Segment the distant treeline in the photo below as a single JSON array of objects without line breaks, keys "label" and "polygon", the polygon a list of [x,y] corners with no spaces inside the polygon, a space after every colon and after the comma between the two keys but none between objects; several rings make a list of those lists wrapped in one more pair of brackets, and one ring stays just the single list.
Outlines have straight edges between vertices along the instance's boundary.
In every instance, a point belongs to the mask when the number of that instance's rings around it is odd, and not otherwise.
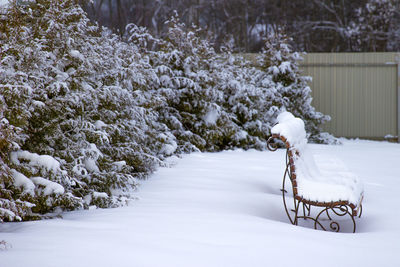
[{"label": "distant treeline", "polygon": [[187,25],[195,24],[203,28],[218,51],[223,45],[229,45],[238,52],[259,52],[263,43],[262,39],[266,36],[268,32],[273,31],[278,27],[284,27],[287,34],[293,38],[292,45],[296,51],[317,52],[326,52],[367,51],[371,52],[400,51],[400,0],[298,0],[294,1],[286,0],[142,0],[94,0],[93,2],[81,0],[81,4],[88,13],[90,18],[97,21],[102,25],[112,28],[116,32],[123,35],[127,24],[133,23],[139,26],[144,26],[156,36],[160,37],[167,32],[165,22],[176,9],[183,22]]}]

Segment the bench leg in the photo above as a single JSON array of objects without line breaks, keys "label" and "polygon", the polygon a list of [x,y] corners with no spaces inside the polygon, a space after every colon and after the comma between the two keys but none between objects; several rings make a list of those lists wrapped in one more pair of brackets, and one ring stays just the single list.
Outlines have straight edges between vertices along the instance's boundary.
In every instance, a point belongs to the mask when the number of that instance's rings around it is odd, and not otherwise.
[{"label": "bench leg", "polygon": [[[314,229],[321,229],[325,231],[330,230],[328,231],[338,232],[342,229],[340,223],[350,222],[346,220],[341,221],[335,220],[333,218],[349,216],[351,225],[350,224],[350,228],[354,234],[356,230],[356,224],[355,219],[352,213],[352,209],[348,206],[344,205],[338,205],[340,206],[328,207],[320,207],[322,208],[317,215],[318,216],[313,217],[309,215],[296,216],[295,224],[298,225],[298,219],[311,219],[314,223]],[[300,200],[298,205],[300,207]]]},{"label": "bench leg", "polygon": [[[349,216],[352,222],[353,226],[353,233],[355,233],[356,229],[356,224],[355,219],[353,215],[352,210],[349,206],[345,205],[341,205],[337,206],[331,207],[326,207],[316,216],[315,221],[315,227],[313,228],[317,229],[317,224],[320,220],[321,215],[325,212],[329,218],[330,222],[329,226],[331,231],[338,232],[340,231],[340,225],[338,221],[336,221],[332,220],[331,216],[335,215],[337,217],[342,217]],[[318,224],[322,227],[321,223]],[[322,229],[326,230],[324,227]]]},{"label": "bench leg", "polygon": [[[288,194],[288,192],[286,189],[286,182],[290,181],[290,178],[288,177],[289,173],[288,164],[287,166],[283,177],[282,190],[281,188],[283,202],[285,210],[286,213],[289,219],[292,224],[297,225],[297,210],[298,212],[297,206],[298,206],[295,198],[293,196],[293,209],[292,207],[288,207],[288,204],[286,200],[286,194]],[[293,214],[294,212],[294,216]]]}]

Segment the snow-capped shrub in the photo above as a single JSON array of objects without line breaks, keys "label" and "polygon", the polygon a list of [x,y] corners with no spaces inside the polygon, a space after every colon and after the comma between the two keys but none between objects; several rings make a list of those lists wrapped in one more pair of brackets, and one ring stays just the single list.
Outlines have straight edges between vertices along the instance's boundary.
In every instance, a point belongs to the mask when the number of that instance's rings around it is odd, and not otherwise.
[{"label": "snow-capped shrub", "polygon": [[12,151],[16,144],[14,143],[15,135],[19,130],[9,124],[8,120],[3,116],[4,102],[4,98],[0,96],[0,222],[5,221],[19,221],[31,215],[30,210],[32,204],[20,199],[15,200],[15,194],[14,185],[15,182],[12,176],[12,171],[8,166],[10,161],[9,154]]},{"label": "snow-capped shrub", "polygon": [[223,100],[221,104],[230,116],[230,118],[239,129],[231,138],[232,147],[253,148],[261,149],[265,148],[266,141],[269,135],[269,131],[273,125],[276,115],[279,110],[275,102],[279,101],[279,97],[276,93],[275,85],[271,79],[258,69],[252,63],[240,56],[234,56],[228,51],[221,55],[218,62],[218,66],[214,74],[215,75],[216,87],[220,88],[223,92]]},{"label": "snow-capped shrub", "polygon": [[[0,83],[4,105],[4,116],[12,126],[21,130],[15,138],[17,146],[10,155],[8,179],[12,181],[10,189],[13,193],[10,200],[16,203],[20,201],[30,203],[33,214],[52,212],[58,208],[69,209],[97,204],[103,207],[120,205],[137,185],[136,179],[145,177],[160,162],[159,157],[172,152],[161,149],[172,140],[156,139],[167,128],[158,122],[157,114],[139,105],[145,95],[141,93],[154,79],[144,67],[148,59],[142,57],[137,46],[126,44],[113,34],[90,23],[85,14],[74,0],[58,1],[38,0],[22,6],[14,1],[7,10],[6,30],[0,33],[1,56]],[[98,192],[105,197],[99,202],[95,196]]]},{"label": "snow-capped shrub", "polygon": [[[163,40],[156,40],[144,29],[132,25],[129,40],[146,48],[150,42],[159,46],[160,51],[152,52],[147,51],[150,61],[158,76],[159,81],[155,86],[153,93],[159,100],[157,105],[152,105],[158,113],[160,118],[169,128],[177,139],[179,144],[178,151],[204,150],[211,151],[237,147],[264,149],[271,128],[280,109],[287,109],[302,115],[303,119],[308,120],[309,130],[316,141],[324,142],[324,138],[317,134],[321,131],[317,126],[329,118],[315,111],[311,104],[310,89],[307,84],[308,78],[300,75],[298,65],[299,55],[291,51],[284,37],[277,38],[271,35],[268,39],[263,54],[260,59],[262,67],[256,66],[240,57],[231,55],[228,48],[217,55],[207,40],[199,38],[200,29],[194,26],[188,31],[175,15],[167,22],[169,26],[168,33]],[[280,74],[273,72],[275,65],[279,66],[282,70]]]},{"label": "snow-capped shrub", "polygon": [[231,123],[229,116],[219,104],[223,95],[222,91],[215,86],[215,81],[212,73],[216,71],[215,64],[217,55],[208,41],[199,37],[200,29],[194,27],[190,30],[186,30],[175,14],[167,23],[169,27],[168,33],[163,40],[159,42],[160,51],[153,54],[152,63],[158,76],[160,84],[155,93],[163,98],[162,102],[165,106],[159,106],[157,110],[161,119],[171,130],[178,141],[180,151],[206,150],[211,151],[228,148],[224,141],[229,134]]},{"label": "snow-capped shrub", "polygon": [[299,63],[302,59],[301,55],[297,52],[293,52],[289,44],[290,38],[284,34],[282,28],[274,32],[272,32],[267,36],[266,41],[258,60],[261,68],[265,73],[271,77],[277,91],[278,97],[280,103],[276,103],[279,108],[283,108],[292,113],[297,117],[299,117],[305,121],[307,133],[310,135],[309,140],[318,143],[326,143],[326,138],[330,139],[334,139],[332,136],[320,135],[321,130],[320,125],[330,120],[330,117],[319,112],[311,105],[312,99],[311,94],[311,90],[308,84],[311,80],[311,77],[301,75],[299,68]]}]

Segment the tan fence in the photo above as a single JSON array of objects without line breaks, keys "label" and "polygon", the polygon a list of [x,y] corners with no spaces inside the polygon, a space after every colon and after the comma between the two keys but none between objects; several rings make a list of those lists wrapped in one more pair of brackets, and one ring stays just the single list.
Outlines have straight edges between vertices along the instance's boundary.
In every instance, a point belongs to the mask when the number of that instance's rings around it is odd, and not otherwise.
[{"label": "tan fence", "polygon": [[314,105],[318,111],[331,116],[332,120],[324,126],[325,130],[337,136],[376,139],[380,139],[390,136],[400,136],[400,111],[399,107],[400,99],[399,91],[400,81],[399,53],[311,53],[304,56],[304,60],[301,65],[304,74],[313,77],[311,85]]}]

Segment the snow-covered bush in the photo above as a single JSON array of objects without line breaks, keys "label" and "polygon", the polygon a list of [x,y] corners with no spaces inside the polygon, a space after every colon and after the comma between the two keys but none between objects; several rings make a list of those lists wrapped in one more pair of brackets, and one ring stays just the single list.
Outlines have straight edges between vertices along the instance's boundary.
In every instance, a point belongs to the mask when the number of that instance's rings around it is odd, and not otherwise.
[{"label": "snow-covered bush", "polygon": [[299,63],[302,59],[301,55],[297,52],[293,52],[289,44],[290,38],[280,29],[267,35],[265,45],[258,59],[261,69],[270,77],[275,84],[275,89],[277,92],[275,103],[279,108],[283,108],[292,113],[297,117],[301,118],[306,124],[306,131],[310,136],[308,140],[319,143],[336,142],[334,137],[326,133],[321,135],[321,130],[320,125],[331,119],[330,117],[319,112],[311,105],[312,99],[311,94],[311,90],[308,84],[311,80],[311,77],[301,75],[299,68]]},{"label": "snow-covered bush", "polygon": [[[158,113],[160,118],[169,128],[177,139],[179,144],[178,151],[204,150],[211,151],[237,147],[246,148],[264,148],[271,128],[280,109],[288,109],[308,121],[308,129],[311,134],[311,140],[325,143],[326,135],[320,136],[319,124],[327,120],[327,116],[315,111],[311,104],[310,90],[307,77],[301,76],[298,66],[299,55],[291,51],[283,34],[277,37],[272,35],[267,39],[266,48],[260,58],[261,66],[256,66],[239,56],[233,56],[228,48],[217,54],[207,40],[200,38],[201,29],[194,26],[189,30],[179,20],[175,14],[168,22],[169,26],[168,33],[163,40],[156,40],[148,34],[146,30],[133,25],[129,40],[146,48],[150,42],[157,44],[160,50],[152,53],[148,51],[151,63],[157,74],[159,82],[153,90],[153,94],[158,100],[158,105],[153,105]],[[283,71],[279,74],[273,71],[276,65]]]},{"label": "snow-covered bush", "polygon": [[223,92],[223,100],[222,105],[229,115],[232,121],[239,129],[232,138],[231,142],[235,147],[264,149],[270,130],[274,123],[276,115],[279,105],[274,102],[279,101],[279,97],[276,93],[275,85],[271,78],[255,67],[253,63],[240,56],[232,55],[229,50],[219,56],[217,71],[213,74],[215,75],[216,87],[220,88]]},{"label": "snow-covered bush", "polygon": [[31,204],[24,201],[20,199],[16,201],[14,199],[14,194],[15,194],[13,178],[11,174],[11,170],[8,166],[9,160],[9,153],[12,151],[13,147],[14,134],[15,130],[8,122],[3,116],[4,100],[0,95],[0,222],[5,220],[9,221],[22,220],[23,215],[28,214],[30,210]]},{"label": "snow-covered bush", "polygon": [[15,151],[10,154],[8,177],[13,181],[13,202],[24,201],[31,203],[33,214],[52,212],[57,208],[70,209],[90,205],[105,207],[123,204],[137,183],[136,179],[145,177],[156,165],[166,152],[162,150],[169,143],[159,136],[168,135],[167,128],[158,122],[157,114],[139,105],[146,95],[141,92],[154,80],[145,69],[147,59],[142,57],[136,46],[127,44],[106,30],[91,24],[75,0],[60,1],[38,0],[22,6],[14,2],[8,8],[5,30],[0,33],[1,56],[0,83],[4,105],[4,116],[12,126],[21,131],[15,138]]},{"label": "snow-covered bush", "polygon": [[191,30],[186,30],[175,14],[168,22],[169,27],[168,34],[159,43],[160,50],[153,54],[152,63],[159,79],[160,84],[155,93],[164,100],[157,110],[161,119],[171,130],[178,141],[179,147],[178,151],[187,151],[200,150],[216,151],[229,147],[225,140],[227,135],[231,135],[230,131],[234,130],[228,115],[220,105],[223,95],[222,91],[214,86],[215,82],[211,73],[217,71],[215,64],[217,55],[208,41],[199,37],[200,30],[194,26]]}]

